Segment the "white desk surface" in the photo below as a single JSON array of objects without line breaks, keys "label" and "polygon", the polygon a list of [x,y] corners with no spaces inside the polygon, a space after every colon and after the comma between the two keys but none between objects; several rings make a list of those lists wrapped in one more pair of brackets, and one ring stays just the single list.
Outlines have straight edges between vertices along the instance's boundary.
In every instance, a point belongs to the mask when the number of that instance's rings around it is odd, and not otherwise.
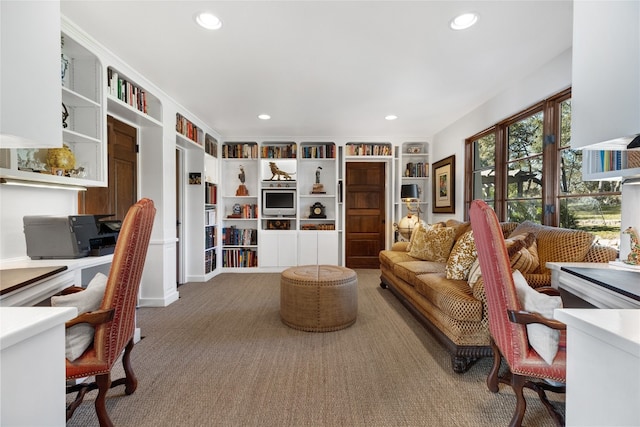
[{"label": "white desk surface", "polygon": [[53,327],[64,323],[77,315],[77,309],[74,307],[0,307],[0,349],[3,350],[19,342],[24,341],[45,331]]},{"label": "white desk surface", "polygon": [[640,309],[556,309],[554,312],[554,318],[566,324],[584,332],[598,339],[633,355],[640,358]]}]

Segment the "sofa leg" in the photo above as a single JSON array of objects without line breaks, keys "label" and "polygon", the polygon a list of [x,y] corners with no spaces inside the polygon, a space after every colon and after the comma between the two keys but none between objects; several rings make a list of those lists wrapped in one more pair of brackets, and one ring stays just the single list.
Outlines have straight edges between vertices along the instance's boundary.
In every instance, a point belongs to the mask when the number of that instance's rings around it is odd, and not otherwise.
[{"label": "sofa leg", "polygon": [[383,289],[387,289],[387,285],[383,282],[381,280],[380,285],[380,287]]},{"label": "sofa leg", "polygon": [[471,366],[476,359],[471,359],[467,357],[455,355],[451,357],[452,367],[453,371],[457,373],[465,373]]}]

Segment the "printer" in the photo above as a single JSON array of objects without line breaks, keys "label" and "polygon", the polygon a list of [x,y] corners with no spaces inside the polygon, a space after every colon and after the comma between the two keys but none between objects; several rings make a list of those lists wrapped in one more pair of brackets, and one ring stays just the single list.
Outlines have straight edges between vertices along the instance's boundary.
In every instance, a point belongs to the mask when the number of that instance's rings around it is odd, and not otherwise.
[{"label": "printer", "polygon": [[105,255],[113,253],[122,221],[115,220],[107,221],[103,219],[114,215],[80,215],[58,216],[35,215],[23,217],[24,231],[26,239],[27,255],[32,259],[66,259]]}]

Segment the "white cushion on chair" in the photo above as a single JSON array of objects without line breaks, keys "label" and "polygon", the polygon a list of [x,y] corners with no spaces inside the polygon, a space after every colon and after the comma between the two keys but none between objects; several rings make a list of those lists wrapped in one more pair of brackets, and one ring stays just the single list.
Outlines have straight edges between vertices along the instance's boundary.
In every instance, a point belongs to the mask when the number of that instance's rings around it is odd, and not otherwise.
[{"label": "white cushion on chair", "polygon": [[[100,307],[105,291],[108,277],[101,273],[97,273],[90,282],[85,290],[73,293],[67,295],[55,296],[51,298],[51,305],[55,307],[76,307],[78,311],[78,315],[96,310]],[[70,328],[66,329],[66,350],[65,355],[68,360],[73,361],[83,354],[86,349],[91,345],[94,335],[94,327],[86,323],[75,325]]]},{"label": "white cushion on chair", "polygon": [[[562,299],[558,296],[552,296],[541,293],[530,287],[522,274],[519,270],[513,270],[513,277],[518,297],[525,311],[536,313],[553,320],[553,313],[555,308],[562,308]],[[557,353],[560,336],[560,331],[541,324],[526,324],[529,343],[534,350],[544,359],[547,364],[551,364]]]}]

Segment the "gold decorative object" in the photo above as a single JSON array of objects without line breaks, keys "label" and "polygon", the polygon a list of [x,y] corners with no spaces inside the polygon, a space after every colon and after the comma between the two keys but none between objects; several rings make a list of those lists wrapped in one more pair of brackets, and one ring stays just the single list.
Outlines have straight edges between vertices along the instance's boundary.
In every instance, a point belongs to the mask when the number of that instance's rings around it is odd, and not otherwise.
[{"label": "gold decorative object", "polygon": [[50,168],[69,170],[75,168],[75,155],[66,144],[61,148],[49,149],[47,156],[47,163]]},{"label": "gold decorative object", "polygon": [[292,175],[295,173],[288,173],[279,169],[275,162],[269,162],[269,166],[272,174],[272,176],[269,180],[274,180],[277,176],[277,180],[281,180],[283,178],[286,180],[292,180],[291,174]]}]

